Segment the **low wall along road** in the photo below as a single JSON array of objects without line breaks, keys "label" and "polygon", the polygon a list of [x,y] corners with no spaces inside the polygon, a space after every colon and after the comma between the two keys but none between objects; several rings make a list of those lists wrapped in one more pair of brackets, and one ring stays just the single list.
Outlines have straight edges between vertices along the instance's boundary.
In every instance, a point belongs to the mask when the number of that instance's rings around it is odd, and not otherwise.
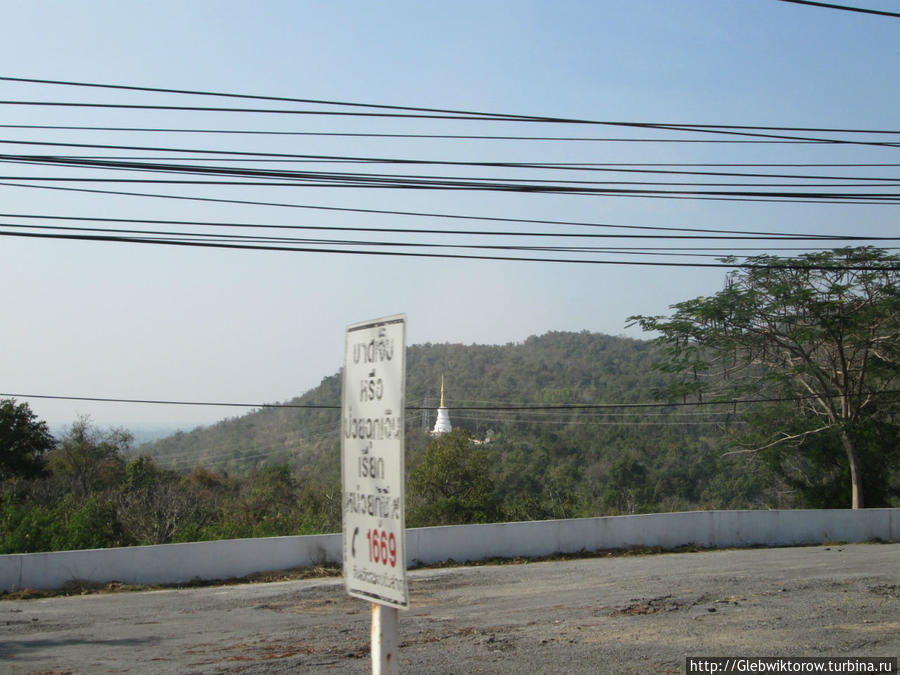
[{"label": "low wall along road", "polygon": [[[640,547],[659,547],[670,549],[688,545],[713,548],[812,545],[833,542],[900,541],[900,509],[839,510],[707,511],[407,529],[407,563],[409,567],[451,560],[459,562],[493,558],[534,557],[554,554]],[[0,592],[26,588],[46,589],[59,588],[72,581],[95,583],[170,584],[241,577],[256,573],[329,563],[342,563],[341,534],[232,540],[109,549],[8,555],[0,556]]]}]

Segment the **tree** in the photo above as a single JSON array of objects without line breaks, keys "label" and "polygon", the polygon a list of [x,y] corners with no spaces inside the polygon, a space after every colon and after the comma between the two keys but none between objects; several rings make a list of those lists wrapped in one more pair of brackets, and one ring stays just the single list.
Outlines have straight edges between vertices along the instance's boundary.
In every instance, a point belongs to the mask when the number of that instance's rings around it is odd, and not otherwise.
[{"label": "tree", "polygon": [[195,530],[200,526],[204,525],[200,501],[183,482],[181,476],[174,471],[159,468],[151,458],[142,455],[125,464],[123,479],[117,489],[118,516],[125,531],[131,539],[142,544],[155,544],[172,543],[181,530],[188,528]]},{"label": "tree", "polygon": [[410,520],[417,524],[442,525],[487,522],[493,518],[497,511],[493,493],[493,482],[490,477],[490,461],[486,452],[475,445],[468,431],[455,429],[432,440],[427,447],[420,464],[411,474],[409,484],[411,511]]},{"label": "tree", "polygon": [[289,466],[282,464],[257,470],[251,475],[247,492],[242,497],[240,505],[244,521],[251,525],[255,536],[275,536],[283,534],[296,534],[298,515],[298,485]]},{"label": "tree", "polygon": [[55,445],[55,441],[49,431],[45,422],[39,420],[26,403],[17,404],[14,399],[0,400],[0,482],[14,477],[33,478],[41,475],[45,468],[44,455]]},{"label": "tree", "polygon": [[647,499],[647,494],[652,491],[648,487],[647,470],[638,460],[630,456],[622,455],[609,470],[608,484],[602,498],[602,504],[613,512],[623,514],[634,513],[640,510],[642,505]]},{"label": "tree", "polygon": [[91,426],[89,418],[83,417],[75,422],[48,457],[48,462],[55,479],[63,490],[72,496],[77,503],[83,503],[93,492],[111,492],[120,480],[124,469],[124,455],[130,449],[132,437],[126,430],[114,429],[104,432]]},{"label": "tree", "polygon": [[750,392],[795,400],[794,414],[812,423],[789,431],[783,424],[767,431],[768,437],[747,450],[755,451],[787,445],[802,449],[815,435],[830,436],[838,443],[849,471],[852,508],[864,507],[862,457],[872,436],[872,425],[896,427],[898,406],[895,389],[900,381],[900,257],[878,249],[860,246],[787,258],[765,255],[750,258],[728,277],[725,288],[711,297],[701,297],[674,305],[672,317],[632,317],[644,330],[661,332],[658,342],[665,346],[661,368],[678,376],[676,391],[685,397],[695,395],[701,400]]}]

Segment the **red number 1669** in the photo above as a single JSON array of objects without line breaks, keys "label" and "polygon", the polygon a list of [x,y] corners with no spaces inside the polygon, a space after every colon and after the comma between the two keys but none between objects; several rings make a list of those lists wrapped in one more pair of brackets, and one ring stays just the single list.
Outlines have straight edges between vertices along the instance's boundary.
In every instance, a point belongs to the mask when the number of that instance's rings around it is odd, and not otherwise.
[{"label": "red number 1669", "polygon": [[384,565],[390,564],[391,567],[395,567],[397,562],[397,542],[394,533],[388,533],[382,530],[375,529],[373,530],[368,530],[366,536],[369,547],[369,558],[370,562],[380,563]]}]

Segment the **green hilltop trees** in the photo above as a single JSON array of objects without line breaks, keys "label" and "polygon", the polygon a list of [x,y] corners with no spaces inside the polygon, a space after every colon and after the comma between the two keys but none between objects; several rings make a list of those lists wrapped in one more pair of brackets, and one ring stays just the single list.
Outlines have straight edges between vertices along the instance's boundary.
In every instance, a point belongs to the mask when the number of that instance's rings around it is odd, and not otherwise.
[{"label": "green hilltop trees", "polygon": [[410,475],[407,500],[410,526],[435,525],[446,525],[496,521],[499,514],[494,493],[494,486],[490,474],[490,458],[486,451],[474,443],[470,433],[462,429],[456,429],[431,440],[426,447],[422,460]]},{"label": "green hilltop trees", "polygon": [[45,422],[39,420],[26,403],[17,404],[13,399],[0,400],[0,483],[13,478],[31,478],[41,475],[45,469],[45,454],[54,447],[55,442]]},{"label": "green hilltop trees", "polygon": [[339,489],[312,476],[303,481],[286,465],[265,467],[241,476],[228,476],[197,467],[185,474],[160,467],[151,457],[133,455],[130,433],[118,429],[99,430],[85,418],[77,420],[56,443],[46,431],[46,424],[38,421],[26,404],[0,400],[0,453],[5,458],[0,486],[0,554],[109,547],[217,539],[316,533],[340,529]]},{"label": "green hilltop trees", "polygon": [[[695,298],[673,306],[673,316],[632,316],[644,330],[662,333],[657,341],[666,348],[660,368],[677,376],[669,391],[683,398],[708,402],[741,396],[772,399],[772,405],[747,415],[752,431],[739,439],[740,451],[761,453],[791,484],[811,490],[833,489],[835,479],[845,476],[851,507],[863,508],[868,484],[873,484],[880,503],[888,497],[893,470],[898,466],[897,421],[900,381],[900,257],[878,249],[862,246],[787,258],[766,255],[748,258],[728,279],[725,288],[712,296]],[[819,475],[807,475],[814,468]]]}]

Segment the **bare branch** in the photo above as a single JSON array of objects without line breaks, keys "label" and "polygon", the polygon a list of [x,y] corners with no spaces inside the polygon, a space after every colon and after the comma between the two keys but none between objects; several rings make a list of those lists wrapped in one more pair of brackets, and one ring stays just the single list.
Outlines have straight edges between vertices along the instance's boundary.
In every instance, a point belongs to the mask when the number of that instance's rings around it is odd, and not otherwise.
[{"label": "bare branch", "polygon": [[740,454],[754,453],[789,441],[801,439],[813,434],[828,430],[834,427],[833,423],[819,428],[803,432],[799,434],[789,435],[784,435],[783,437],[763,446],[739,450],[733,450],[725,453],[721,456],[726,456]]}]

